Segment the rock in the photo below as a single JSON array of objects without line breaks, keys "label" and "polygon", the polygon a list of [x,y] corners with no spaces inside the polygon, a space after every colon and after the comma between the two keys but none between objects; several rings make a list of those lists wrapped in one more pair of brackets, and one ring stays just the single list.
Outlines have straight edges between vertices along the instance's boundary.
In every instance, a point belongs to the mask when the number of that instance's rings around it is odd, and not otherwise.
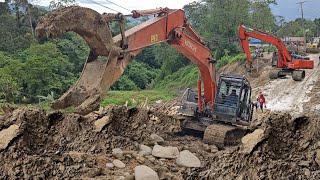
[{"label": "rock", "polygon": [[264,140],[264,130],[260,129],[256,129],[253,133],[248,134],[241,139],[242,144],[241,151],[242,153],[246,154],[250,154],[252,151],[256,146],[259,143],[263,140]]},{"label": "rock", "polygon": [[105,116],[99,119],[94,122],[95,127],[95,131],[97,132],[101,132],[103,128],[111,122],[110,116],[108,115],[106,116]]},{"label": "rock", "polygon": [[112,150],[112,155],[115,157],[119,159],[122,159],[123,155],[123,152],[120,148],[116,148]]},{"label": "rock", "polygon": [[316,151],[315,160],[319,167],[320,165],[320,149],[317,149]]},{"label": "rock", "polygon": [[174,147],[170,146],[164,147],[159,145],[155,145],[152,151],[152,155],[156,157],[162,158],[166,158],[170,159],[177,158],[179,155],[179,151],[177,147]]},{"label": "rock", "polygon": [[187,150],[185,150],[181,152],[180,153],[177,159],[176,158],[176,162],[179,166],[190,167],[199,167],[201,166],[201,162],[200,161],[194,154]]},{"label": "rock", "polygon": [[155,171],[149,167],[144,165],[139,166],[135,167],[134,171],[135,173],[135,180],[159,180],[158,174]]},{"label": "rock", "polygon": [[210,151],[211,153],[215,153],[219,151],[218,147],[214,145],[210,145]]},{"label": "rock", "polygon": [[135,176],[133,175],[127,175],[125,178],[125,180],[135,180]]},{"label": "rock", "polygon": [[115,180],[125,180],[125,177],[123,176],[117,176],[116,175]]},{"label": "rock", "polygon": [[152,148],[151,148],[148,146],[142,144],[139,146],[140,152],[139,150],[139,154],[143,156],[147,156],[151,154],[152,152]]},{"label": "rock", "polygon": [[19,135],[19,131],[20,125],[19,125],[14,124],[10,126],[6,129],[2,129],[4,130],[0,131],[0,151],[7,148],[7,147],[12,140]]},{"label": "rock", "polygon": [[151,134],[150,137],[155,143],[160,143],[164,142],[164,139],[158,135],[156,134]]},{"label": "rock", "polygon": [[115,167],[120,168],[120,169],[125,168],[125,164],[121,161],[117,159],[113,160],[112,164],[113,163]]},{"label": "rock", "polygon": [[106,163],[106,167],[109,169],[110,169],[114,168],[114,164],[112,163]]},{"label": "rock", "polygon": [[140,164],[144,164],[145,160],[146,160],[143,156],[139,155],[136,157],[136,159]]},{"label": "rock", "polygon": [[309,161],[299,161],[301,162],[297,165],[304,167],[309,167],[310,163]]},{"label": "rock", "polygon": [[159,118],[157,116],[153,115],[150,117],[150,120],[158,122],[159,120]]},{"label": "rock", "polygon": [[307,168],[304,169],[304,174],[308,177],[312,176],[311,175],[311,173],[309,169]]}]

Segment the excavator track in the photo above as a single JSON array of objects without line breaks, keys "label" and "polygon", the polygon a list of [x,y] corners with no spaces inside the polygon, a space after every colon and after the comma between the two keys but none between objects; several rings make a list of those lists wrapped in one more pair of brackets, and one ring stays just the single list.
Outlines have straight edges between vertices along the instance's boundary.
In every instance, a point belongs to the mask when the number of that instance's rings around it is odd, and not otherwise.
[{"label": "excavator track", "polygon": [[247,133],[246,129],[241,127],[224,124],[213,124],[209,126],[208,126],[205,130],[203,138],[204,142],[208,143],[209,144],[213,144],[219,147],[230,146],[232,146],[237,145],[241,143],[241,138]]}]

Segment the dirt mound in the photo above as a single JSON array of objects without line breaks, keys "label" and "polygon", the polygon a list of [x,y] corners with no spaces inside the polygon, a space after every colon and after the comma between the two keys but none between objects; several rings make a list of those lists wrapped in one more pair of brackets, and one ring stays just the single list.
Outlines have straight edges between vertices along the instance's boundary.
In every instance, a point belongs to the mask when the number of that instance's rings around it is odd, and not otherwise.
[{"label": "dirt mound", "polygon": [[270,53],[264,53],[264,58],[255,59],[252,65],[253,67],[249,73],[249,70],[245,68],[245,62],[239,62],[239,61],[231,63],[223,67],[219,70],[219,74],[230,74],[241,75],[245,75],[248,79],[250,81],[251,87],[255,87],[253,89],[254,95],[270,81],[269,76],[269,74],[272,69],[271,64],[271,60],[272,54]]},{"label": "dirt mound", "polygon": [[261,128],[265,129],[265,137],[263,141],[259,143],[249,155],[243,154],[240,147],[232,148],[216,153],[213,159],[209,159],[211,166],[202,169],[198,169],[197,173],[189,171],[189,176],[194,177],[204,177],[210,179],[294,179],[320,179],[320,168],[316,161],[317,149],[319,152],[320,145],[317,137],[311,136],[309,132],[312,125],[310,122],[316,120],[305,117],[293,118],[288,114],[273,114],[270,116],[265,118]]},{"label": "dirt mound", "polygon": [[[85,116],[74,114],[64,114],[57,112],[47,114],[41,109],[16,109],[1,128],[0,133],[12,125],[19,125],[19,130],[16,137],[12,139],[8,146],[0,152],[0,179],[17,178],[95,178],[114,179],[128,177],[132,177],[136,165],[145,165],[156,171],[161,179],[197,179],[201,177],[209,179],[233,179],[241,177],[245,179],[282,178],[304,178],[315,179],[320,178],[319,159],[316,158],[317,150],[320,151],[320,145],[316,132],[320,130],[313,128],[314,133],[309,131],[317,120],[306,117],[292,118],[287,114],[272,114],[264,117],[256,128],[264,130],[264,138],[256,144],[248,154],[244,154],[241,146],[229,147],[220,151],[214,146],[203,143],[200,138],[189,136],[182,136],[176,133],[180,131],[179,126],[179,121],[170,116],[149,110],[121,107],[110,107],[99,112],[95,112]],[[161,141],[157,141],[163,146],[170,146],[177,147],[179,151],[188,150],[196,155],[201,161],[201,168],[185,168],[177,165],[175,160],[159,158],[149,155],[139,155],[139,148],[141,144],[151,147],[156,143],[152,134],[157,134]],[[109,167],[115,158],[112,151],[116,148],[120,148],[123,152],[116,156],[125,164],[124,169]]]}]

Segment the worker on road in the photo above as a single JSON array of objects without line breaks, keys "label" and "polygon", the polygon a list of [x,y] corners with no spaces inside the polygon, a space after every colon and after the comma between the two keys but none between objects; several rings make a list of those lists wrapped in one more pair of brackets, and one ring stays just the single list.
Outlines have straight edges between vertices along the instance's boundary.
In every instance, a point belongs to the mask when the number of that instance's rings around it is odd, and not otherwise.
[{"label": "worker on road", "polygon": [[264,96],[262,92],[260,91],[258,96],[257,99],[258,108],[259,106],[261,110],[263,113],[263,108],[266,108],[266,101]]}]

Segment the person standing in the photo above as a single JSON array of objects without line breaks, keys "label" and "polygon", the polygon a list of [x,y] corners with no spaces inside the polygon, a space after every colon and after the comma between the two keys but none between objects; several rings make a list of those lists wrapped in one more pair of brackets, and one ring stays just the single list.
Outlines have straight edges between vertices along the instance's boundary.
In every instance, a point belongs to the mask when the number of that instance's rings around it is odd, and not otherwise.
[{"label": "person standing", "polygon": [[266,101],[264,96],[262,92],[260,91],[258,96],[257,99],[258,105],[260,108],[263,113],[263,108],[266,108]]}]

